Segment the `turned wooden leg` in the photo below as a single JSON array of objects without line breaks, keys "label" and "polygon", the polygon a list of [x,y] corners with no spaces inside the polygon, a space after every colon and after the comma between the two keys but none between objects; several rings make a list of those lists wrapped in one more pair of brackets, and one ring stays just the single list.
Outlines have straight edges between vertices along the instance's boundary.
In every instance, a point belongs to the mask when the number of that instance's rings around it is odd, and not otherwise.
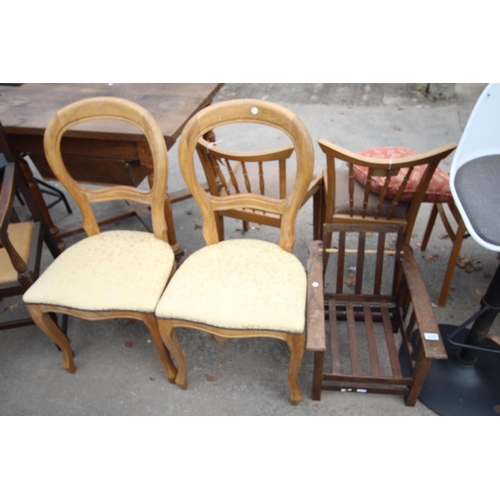
[{"label": "turned wooden leg", "polygon": [[287,337],[287,341],[290,351],[290,360],[288,374],[288,381],[291,405],[298,405],[302,398],[302,392],[299,385],[298,379],[298,375],[303,357],[305,345],[305,334],[289,334]]},{"label": "turned wooden leg", "polygon": [[38,305],[33,305],[27,304],[28,310],[35,324],[57,345],[63,354],[63,358],[62,367],[70,373],[76,373],[76,367],[73,361],[73,352],[69,341],[67,337],[53,320],[48,312],[44,313]]},{"label": "turned wooden leg", "polygon": [[324,367],[325,353],[324,351],[315,351],[314,354],[313,384],[312,387],[312,399],[316,401],[321,400],[322,387]]},{"label": "turned wooden leg", "polygon": [[177,374],[175,378],[175,383],[183,389],[187,388],[186,374],[187,370],[187,362],[185,354],[174,331],[172,320],[158,319],[158,325],[161,338],[174,358],[177,364]]},{"label": "turned wooden leg", "polygon": [[420,248],[422,251],[426,249],[429,239],[433,229],[438,212],[438,208],[436,203],[434,203],[431,212],[426,228],[421,244]]},{"label": "turned wooden leg", "polygon": [[158,355],[163,366],[163,369],[166,376],[170,383],[175,383],[175,378],[177,373],[177,369],[173,363],[168,350],[162,340],[159,331],[157,319],[153,314],[145,314],[143,317],[143,321],[149,329],[155,347]]}]

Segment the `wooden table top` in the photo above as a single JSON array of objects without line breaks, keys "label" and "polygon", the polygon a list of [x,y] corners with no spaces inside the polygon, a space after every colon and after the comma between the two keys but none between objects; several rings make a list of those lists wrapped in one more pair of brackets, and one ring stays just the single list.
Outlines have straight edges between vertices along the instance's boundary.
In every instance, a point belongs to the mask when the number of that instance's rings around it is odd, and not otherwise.
[{"label": "wooden table top", "polygon": [[[101,83],[103,84],[25,84],[5,94],[0,97],[0,119],[7,134],[32,135],[42,135],[51,118],[61,108],[75,101],[89,97],[104,96],[120,97],[134,101],[150,111],[160,126],[169,148],[175,142],[189,118],[210,103],[223,84],[219,83],[153,84]],[[114,120],[95,120],[77,126],[67,132],[67,136],[97,139],[141,141],[145,140],[143,134],[132,125]]]}]

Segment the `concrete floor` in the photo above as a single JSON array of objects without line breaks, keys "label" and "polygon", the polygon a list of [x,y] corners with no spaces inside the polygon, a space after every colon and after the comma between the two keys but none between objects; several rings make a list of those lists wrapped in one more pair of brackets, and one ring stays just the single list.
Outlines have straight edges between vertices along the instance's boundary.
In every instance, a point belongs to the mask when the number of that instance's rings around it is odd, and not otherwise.
[{"label": "concrete floor", "polygon": [[[0,332],[0,415],[424,415],[435,415],[419,401],[414,408],[405,407],[401,396],[327,392],[319,403],[310,399],[313,354],[306,352],[300,374],[300,381],[304,394],[301,404],[293,408],[289,403],[286,379],[288,352],[286,344],[277,340],[261,339],[235,340],[219,345],[209,335],[185,329],[178,334],[188,359],[188,389],[184,391],[166,381],[145,325],[131,320],[91,322],[70,318],[69,334],[75,354],[76,374],[71,375],[60,367],[61,357],[50,340],[34,326]],[[324,138],[353,151],[380,145],[403,145],[421,152],[459,140],[470,113],[485,84],[457,84],[452,98],[427,94],[414,84],[226,84],[216,97],[215,102],[244,97],[264,99],[280,103],[290,108],[306,123],[315,144],[315,172],[319,173],[325,166],[324,156],[317,145],[317,139]],[[468,238],[461,249],[466,255],[482,262],[483,270],[471,273],[457,267],[446,307],[434,307],[438,322],[458,324],[477,310],[481,293],[485,291],[498,264],[497,254],[486,250]],[[412,243],[433,303],[437,303],[451,246],[449,239],[442,239],[444,229],[440,222],[436,224],[427,252],[418,249],[431,207],[423,204],[413,234]],[[196,203],[191,199],[175,204],[173,209],[178,241],[189,255],[204,245],[199,226],[201,219]],[[309,201],[298,216],[296,254],[305,265],[307,257],[307,243],[312,239],[312,205]],[[217,137],[236,141],[239,147],[283,144],[283,134],[275,133],[264,143],[261,129],[249,127],[235,137],[221,132]],[[255,238],[277,241],[277,230],[265,227],[255,228],[242,236],[240,222],[226,220],[226,238]],[[19,297],[0,301],[1,318],[22,317],[27,313]],[[184,187],[177,160],[177,145],[169,151],[170,170],[169,189],[173,191]],[[68,216],[60,203],[50,211],[56,224],[78,218],[79,214]],[[143,229],[137,221],[131,219],[106,228]],[[499,324],[496,320],[490,334],[499,335]],[[44,267],[51,262],[50,253],[45,251]],[[440,165],[449,171],[451,156]],[[78,236],[67,240],[68,246],[82,237]],[[435,260],[426,261],[425,255],[437,256]],[[13,90],[1,87],[0,93]]]}]

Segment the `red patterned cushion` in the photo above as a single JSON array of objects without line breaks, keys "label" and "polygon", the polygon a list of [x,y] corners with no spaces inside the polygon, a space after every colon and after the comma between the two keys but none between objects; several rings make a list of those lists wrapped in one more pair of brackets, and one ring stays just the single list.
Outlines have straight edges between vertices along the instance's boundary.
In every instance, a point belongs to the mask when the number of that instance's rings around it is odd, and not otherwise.
[{"label": "red patterned cushion", "polygon": [[[438,167],[433,176],[426,191],[423,202],[442,203],[447,203],[453,198],[449,186],[449,174]],[[417,152],[411,149],[402,147],[379,147],[364,150],[358,153],[363,156],[374,158],[386,159],[391,158],[395,159],[418,154]],[[414,194],[427,165],[423,164],[414,168],[402,195],[400,201],[410,201]],[[408,168],[401,168],[397,175],[391,178],[386,194],[387,198],[394,198],[407,173]],[[366,185],[367,177],[368,167],[354,165],[354,176],[362,185]],[[385,178],[381,177],[372,177],[371,188],[373,192],[380,193],[384,185]]]}]

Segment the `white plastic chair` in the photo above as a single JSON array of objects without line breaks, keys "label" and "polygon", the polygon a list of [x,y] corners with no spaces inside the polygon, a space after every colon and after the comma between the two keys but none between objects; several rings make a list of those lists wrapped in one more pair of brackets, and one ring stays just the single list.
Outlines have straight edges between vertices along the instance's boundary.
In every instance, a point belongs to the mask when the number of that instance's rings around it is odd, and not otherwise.
[{"label": "white plastic chair", "polygon": [[[491,205],[489,196],[490,192],[493,200],[497,199],[500,186],[500,175],[488,175],[487,183],[483,176],[478,175],[481,165],[477,160],[482,159],[483,170],[489,157],[500,154],[500,84],[489,84],[485,89],[478,100],[471,114],[453,158],[450,174],[450,185],[454,199],[469,233],[479,245],[493,251],[500,251],[500,220],[498,213]],[[464,176],[461,183],[465,183],[465,173],[464,167],[469,167],[466,179],[466,189],[460,187],[460,176]],[[500,159],[497,159],[496,168],[491,170],[491,174],[495,172],[500,173]],[[484,210],[485,206],[490,210]],[[484,218],[490,214],[491,217]]]}]

